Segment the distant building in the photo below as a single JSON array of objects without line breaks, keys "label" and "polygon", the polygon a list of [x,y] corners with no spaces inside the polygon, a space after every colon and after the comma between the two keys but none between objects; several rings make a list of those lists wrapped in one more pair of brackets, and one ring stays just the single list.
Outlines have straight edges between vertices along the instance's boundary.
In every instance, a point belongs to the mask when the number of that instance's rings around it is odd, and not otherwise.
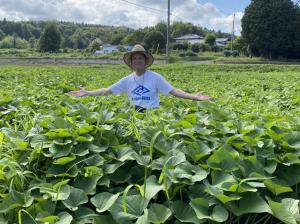
[{"label": "distant building", "polygon": [[216,38],[216,44],[215,42],[216,46],[221,47],[225,47],[228,43],[228,38]]},{"label": "distant building", "polygon": [[189,34],[175,38],[176,43],[182,43],[187,42],[191,44],[200,43],[204,43],[204,37],[200,36],[196,34]]},{"label": "distant building", "polygon": [[122,48],[126,49],[127,53],[129,50],[130,52],[133,46],[129,45],[105,45],[103,46],[102,46],[101,50],[96,50],[94,54],[106,54],[119,51],[118,48],[122,47]]}]

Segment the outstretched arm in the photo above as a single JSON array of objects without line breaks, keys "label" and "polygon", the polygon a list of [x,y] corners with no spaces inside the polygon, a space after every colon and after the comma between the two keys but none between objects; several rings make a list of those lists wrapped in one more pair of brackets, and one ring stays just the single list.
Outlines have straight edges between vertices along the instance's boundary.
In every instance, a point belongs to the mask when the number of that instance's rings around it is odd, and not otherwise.
[{"label": "outstretched arm", "polygon": [[180,89],[174,89],[169,93],[172,94],[174,96],[181,98],[195,100],[209,100],[212,98],[208,96],[202,94],[202,92],[199,92],[195,94],[188,93]]},{"label": "outstretched arm", "polygon": [[93,91],[86,91],[83,87],[79,87],[80,89],[78,90],[69,92],[70,95],[78,97],[95,96],[103,95],[107,95],[112,94],[112,91],[108,88],[101,88],[97,90]]}]

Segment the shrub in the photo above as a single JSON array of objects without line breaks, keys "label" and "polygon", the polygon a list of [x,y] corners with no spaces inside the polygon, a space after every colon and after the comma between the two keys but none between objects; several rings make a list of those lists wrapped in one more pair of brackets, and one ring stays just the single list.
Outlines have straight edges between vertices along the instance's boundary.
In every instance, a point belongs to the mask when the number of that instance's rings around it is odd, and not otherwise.
[{"label": "shrub", "polygon": [[192,51],[197,53],[201,51],[201,44],[197,43],[195,44],[193,44],[191,45],[191,49]]}]

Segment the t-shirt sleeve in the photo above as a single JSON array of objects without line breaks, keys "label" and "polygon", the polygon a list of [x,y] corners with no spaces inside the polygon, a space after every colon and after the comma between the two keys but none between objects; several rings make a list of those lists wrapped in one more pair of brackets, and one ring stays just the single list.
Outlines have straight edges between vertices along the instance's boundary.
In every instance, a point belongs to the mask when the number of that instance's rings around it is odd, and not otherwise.
[{"label": "t-shirt sleeve", "polygon": [[159,75],[159,77],[157,81],[158,91],[162,93],[162,94],[166,96],[174,89],[175,89],[163,76]]},{"label": "t-shirt sleeve", "polygon": [[109,90],[115,95],[121,94],[122,93],[126,93],[127,79],[125,78],[127,77],[123,78],[109,87]]}]

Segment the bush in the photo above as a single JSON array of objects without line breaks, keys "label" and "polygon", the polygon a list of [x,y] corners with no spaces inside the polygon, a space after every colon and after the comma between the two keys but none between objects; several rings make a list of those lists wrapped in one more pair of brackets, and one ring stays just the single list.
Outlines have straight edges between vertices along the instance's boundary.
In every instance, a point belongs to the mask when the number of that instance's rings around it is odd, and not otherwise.
[{"label": "bush", "polygon": [[225,57],[230,57],[231,55],[231,51],[229,50],[224,50],[223,54],[224,54]]},{"label": "bush", "polygon": [[120,45],[117,47],[117,50],[120,52],[126,52],[127,51],[125,47]]},{"label": "bush", "polygon": [[193,44],[191,45],[191,49],[192,51],[197,53],[201,51],[201,44],[197,43],[195,44]]},{"label": "bush", "polygon": [[189,45],[187,44],[189,43],[184,42],[186,43],[177,43],[173,44],[172,50],[173,49],[174,50],[186,50],[184,51],[188,50]]},{"label": "bush", "polygon": [[235,57],[239,56],[239,52],[235,50],[231,51],[232,50],[224,50],[223,54],[224,54],[225,57],[230,57],[231,56]]},{"label": "bush", "polygon": [[231,54],[234,58],[235,57],[239,56],[239,52],[235,50],[234,51],[233,50]]},{"label": "bush", "polygon": [[187,51],[186,54],[186,56],[191,56],[192,57],[197,56],[197,54],[191,51]]},{"label": "bush", "polygon": [[211,50],[210,46],[208,44],[204,43],[203,43],[201,44],[200,45],[200,49],[202,52],[209,51]]},{"label": "bush", "polygon": [[178,55],[181,57],[188,57],[186,56],[190,57],[194,57],[198,55],[197,54],[191,51],[186,51],[188,52],[183,52]]}]

